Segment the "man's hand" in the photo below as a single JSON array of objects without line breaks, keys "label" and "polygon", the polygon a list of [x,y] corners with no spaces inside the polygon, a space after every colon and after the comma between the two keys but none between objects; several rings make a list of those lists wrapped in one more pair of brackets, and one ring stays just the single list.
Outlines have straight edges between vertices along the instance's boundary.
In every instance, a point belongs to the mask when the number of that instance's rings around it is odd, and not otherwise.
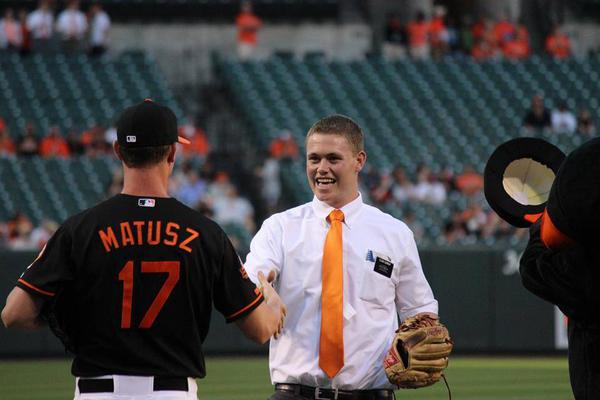
[{"label": "man's hand", "polygon": [[280,297],[273,287],[272,284],[276,276],[275,271],[271,270],[267,278],[262,271],[258,272],[259,283],[258,287],[262,294],[265,300],[265,302],[275,313],[279,313],[280,318],[277,330],[273,336],[276,340],[281,333],[286,315],[287,315],[287,309]]}]

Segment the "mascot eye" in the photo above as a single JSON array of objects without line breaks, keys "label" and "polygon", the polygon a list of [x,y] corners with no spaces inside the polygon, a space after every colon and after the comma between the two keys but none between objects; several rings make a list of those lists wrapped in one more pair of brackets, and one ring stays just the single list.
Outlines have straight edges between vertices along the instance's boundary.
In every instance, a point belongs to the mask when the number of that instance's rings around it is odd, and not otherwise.
[{"label": "mascot eye", "polygon": [[532,205],[539,205],[545,203],[548,199],[551,187],[556,175],[550,168],[545,165],[530,158],[522,158],[513,161],[507,166],[502,177],[502,185],[507,194],[514,200],[520,204],[525,206]]}]

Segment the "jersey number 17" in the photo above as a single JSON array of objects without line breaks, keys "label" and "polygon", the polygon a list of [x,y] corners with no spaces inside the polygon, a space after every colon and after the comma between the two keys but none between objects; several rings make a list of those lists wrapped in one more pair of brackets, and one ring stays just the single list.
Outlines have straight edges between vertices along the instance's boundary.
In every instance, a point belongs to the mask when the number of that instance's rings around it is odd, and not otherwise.
[{"label": "jersey number 17", "polygon": [[[179,280],[180,274],[180,261],[141,261],[141,273],[168,273],[167,278],[148,309],[139,325],[139,328],[150,328]],[[118,276],[119,280],[123,282],[122,314],[121,323],[121,328],[126,329],[131,328],[132,303],[133,304],[134,262],[129,260],[121,270]]]}]

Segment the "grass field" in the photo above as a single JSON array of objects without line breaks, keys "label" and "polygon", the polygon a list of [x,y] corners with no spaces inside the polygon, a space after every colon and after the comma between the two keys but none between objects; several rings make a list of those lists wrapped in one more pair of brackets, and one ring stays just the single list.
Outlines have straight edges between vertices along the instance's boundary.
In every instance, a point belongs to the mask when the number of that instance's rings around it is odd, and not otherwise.
[{"label": "grass field", "polygon": [[[453,357],[447,371],[447,376],[452,392],[452,399],[459,400],[566,400],[573,398],[568,381],[568,370],[565,358],[502,358],[480,357]],[[12,361],[0,360],[0,400],[38,400],[62,400],[72,398],[74,380],[70,375],[70,362],[62,360],[24,361]],[[268,376],[267,358],[208,358],[207,363],[207,378],[199,382],[199,398],[213,400],[266,400],[272,391]],[[431,387],[415,390],[397,391],[397,399],[419,400],[448,399],[447,392],[443,383],[439,383]]]}]

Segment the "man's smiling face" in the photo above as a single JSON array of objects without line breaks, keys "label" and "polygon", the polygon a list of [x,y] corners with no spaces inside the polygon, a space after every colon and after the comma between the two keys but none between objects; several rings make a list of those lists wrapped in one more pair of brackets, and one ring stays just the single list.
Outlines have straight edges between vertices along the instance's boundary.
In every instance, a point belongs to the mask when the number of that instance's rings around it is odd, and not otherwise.
[{"label": "man's smiling face", "polygon": [[306,140],[307,160],[306,170],[310,187],[317,198],[335,208],[341,208],[356,198],[358,194],[358,173],[364,165],[366,158],[364,150],[356,153],[347,139],[343,136],[335,134],[322,134],[317,132],[310,135]]}]

